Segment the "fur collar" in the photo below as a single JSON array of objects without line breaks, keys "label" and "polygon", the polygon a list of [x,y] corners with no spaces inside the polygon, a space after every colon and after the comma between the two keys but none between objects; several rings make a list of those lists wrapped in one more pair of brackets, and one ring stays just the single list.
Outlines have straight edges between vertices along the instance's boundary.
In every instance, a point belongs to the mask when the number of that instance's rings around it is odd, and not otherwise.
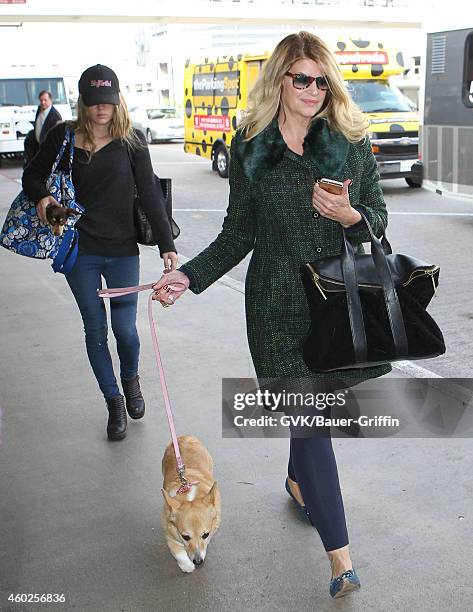
[{"label": "fur collar", "polygon": [[[251,182],[256,183],[267,173],[281,162],[288,148],[280,132],[277,119],[275,117],[270,124],[259,134],[249,141],[243,141],[243,136],[240,130],[235,136],[235,153],[247,177]],[[336,178],[340,176],[348,154],[350,144],[342,134],[330,130],[326,118],[316,118],[312,123],[304,141],[304,158],[313,163],[321,177]]]}]

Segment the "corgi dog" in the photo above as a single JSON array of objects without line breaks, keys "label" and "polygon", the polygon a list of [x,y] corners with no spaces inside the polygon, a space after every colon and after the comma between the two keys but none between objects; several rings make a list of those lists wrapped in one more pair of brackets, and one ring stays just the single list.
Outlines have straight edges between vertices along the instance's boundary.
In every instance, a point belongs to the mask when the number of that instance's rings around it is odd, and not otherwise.
[{"label": "corgi dog", "polygon": [[182,459],[186,467],[185,477],[192,485],[187,492],[178,493],[181,482],[177,473],[176,457],[172,443],[167,446],[162,461],[164,504],[162,518],[167,544],[179,567],[183,572],[190,573],[204,562],[210,540],[219,527],[221,518],[221,502],[219,489],[213,475],[213,459],[205,447],[196,437],[186,435],[177,437]]}]

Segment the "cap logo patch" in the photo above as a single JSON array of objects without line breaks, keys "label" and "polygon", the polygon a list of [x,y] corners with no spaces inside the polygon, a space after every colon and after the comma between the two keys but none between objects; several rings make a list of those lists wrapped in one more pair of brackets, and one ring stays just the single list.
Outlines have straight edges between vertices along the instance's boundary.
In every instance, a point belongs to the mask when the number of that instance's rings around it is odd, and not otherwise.
[{"label": "cap logo patch", "polygon": [[111,80],[103,80],[99,79],[97,80],[95,79],[90,81],[90,85],[97,88],[104,87],[112,87],[112,85]]}]

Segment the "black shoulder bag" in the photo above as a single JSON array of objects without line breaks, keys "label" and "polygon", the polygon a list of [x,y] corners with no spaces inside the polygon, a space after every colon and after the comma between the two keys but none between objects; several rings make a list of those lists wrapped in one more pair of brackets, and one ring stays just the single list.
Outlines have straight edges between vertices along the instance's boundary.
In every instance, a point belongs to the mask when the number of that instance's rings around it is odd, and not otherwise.
[{"label": "black shoulder bag", "polygon": [[392,253],[391,247],[384,234],[381,240],[376,237],[366,217],[362,215],[371,236],[371,254],[356,253],[344,230],[341,255],[324,258],[301,266],[302,280],[310,309],[311,327],[303,348],[304,361],[313,372],[327,372],[340,369],[357,368],[379,365],[399,360],[412,360],[432,358],[443,354],[446,350],[441,330],[426,310],[438,286],[439,266],[429,264],[408,255]]},{"label": "black shoulder bag", "polygon": [[[134,220],[136,231],[136,238],[138,243],[149,246],[153,246],[158,244],[157,240],[153,235],[152,229],[145,212],[142,206],[138,190],[135,183],[134,210]],[[168,219],[170,224],[173,239],[176,239],[180,234],[180,228],[174,220],[172,216],[172,179],[168,178],[160,178],[153,174],[158,194],[162,194]],[[133,173],[135,168],[134,157],[128,145],[127,150]]]}]

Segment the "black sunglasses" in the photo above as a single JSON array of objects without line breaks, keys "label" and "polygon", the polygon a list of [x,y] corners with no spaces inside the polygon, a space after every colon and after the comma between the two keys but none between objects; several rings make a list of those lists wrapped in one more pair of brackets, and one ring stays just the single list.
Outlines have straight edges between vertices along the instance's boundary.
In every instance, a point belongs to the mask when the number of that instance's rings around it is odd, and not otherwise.
[{"label": "black sunglasses", "polygon": [[322,91],[326,91],[328,88],[328,83],[326,77],[322,76],[313,77],[302,73],[296,73],[286,72],[286,75],[291,77],[293,80],[293,86],[297,89],[301,90],[307,88],[315,81],[317,88]]}]

